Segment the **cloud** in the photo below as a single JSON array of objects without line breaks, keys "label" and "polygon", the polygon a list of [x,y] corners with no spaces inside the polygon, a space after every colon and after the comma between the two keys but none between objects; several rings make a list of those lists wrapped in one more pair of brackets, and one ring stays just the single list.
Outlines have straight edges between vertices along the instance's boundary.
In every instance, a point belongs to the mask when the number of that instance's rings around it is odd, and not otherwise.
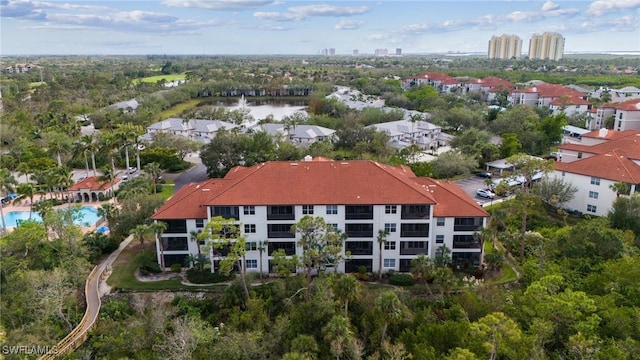
[{"label": "cloud", "polygon": [[545,12],[558,9],[559,7],[559,5],[550,0],[548,0],[543,4],[542,11],[544,11]]},{"label": "cloud", "polygon": [[640,9],[640,0],[594,0],[589,6],[586,12],[587,16],[588,15],[600,16],[606,13],[621,10]]},{"label": "cloud", "polygon": [[171,7],[196,8],[200,8],[209,10],[228,11],[236,11],[249,10],[270,5],[276,4],[277,2],[273,0],[199,0],[163,0],[160,4]]},{"label": "cloud", "polygon": [[359,28],[365,23],[364,21],[346,20],[343,19],[333,27],[336,30],[354,30]]},{"label": "cloud", "polygon": [[640,16],[628,15],[626,16],[618,17],[610,19],[606,19],[596,18],[585,21],[581,23],[579,29],[576,30],[579,32],[594,32],[604,30],[609,30],[617,32],[634,32],[640,30]]},{"label": "cloud", "polygon": [[318,4],[314,5],[307,5],[303,6],[289,7],[286,12],[258,12],[254,13],[254,16],[265,20],[276,21],[299,21],[304,20],[309,17],[345,17],[364,14],[370,11],[368,6],[352,7],[343,7],[324,4]]}]

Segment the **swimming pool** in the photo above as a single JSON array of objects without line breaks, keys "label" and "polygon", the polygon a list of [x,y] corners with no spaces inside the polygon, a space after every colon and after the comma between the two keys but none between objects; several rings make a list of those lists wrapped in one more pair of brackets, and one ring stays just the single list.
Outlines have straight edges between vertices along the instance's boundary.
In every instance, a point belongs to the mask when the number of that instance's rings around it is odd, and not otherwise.
[{"label": "swimming pool", "polygon": [[[80,208],[79,213],[79,219],[74,220],[74,224],[80,226],[91,226],[95,224],[100,218],[97,213],[96,209],[92,207],[85,206]],[[6,226],[10,227],[14,226],[18,226],[21,221],[29,220],[29,211],[11,211],[4,214],[4,219]],[[38,213],[32,211],[31,216],[31,220],[39,222],[42,222],[42,219]]]}]

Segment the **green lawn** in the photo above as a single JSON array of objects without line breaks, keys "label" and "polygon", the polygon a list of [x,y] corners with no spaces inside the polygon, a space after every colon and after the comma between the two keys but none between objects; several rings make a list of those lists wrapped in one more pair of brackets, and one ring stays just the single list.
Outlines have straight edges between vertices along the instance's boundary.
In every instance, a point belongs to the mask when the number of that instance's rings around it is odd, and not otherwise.
[{"label": "green lawn", "polygon": [[174,106],[163,111],[159,114],[159,118],[164,119],[172,117],[177,117],[185,111],[192,108],[196,107],[200,104],[200,100],[196,99],[190,99],[190,100],[180,103]]},{"label": "green lawn", "polygon": [[168,75],[160,75],[147,77],[133,80],[134,85],[142,82],[151,83],[155,83],[159,81],[164,79],[167,82],[171,82],[177,80],[185,80],[185,75],[183,74],[172,74]]},{"label": "green lawn", "polygon": [[30,88],[33,88],[41,86],[41,85],[45,85],[47,83],[43,82],[37,81],[39,82],[32,82],[29,84]]},{"label": "green lawn", "polygon": [[[118,290],[140,291],[161,290],[182,290],[191,291],[195,290],[200,291],[204,289],[209,290],[217,290],[227,288],[224,284],[204,286],[190,286],[181,284],[181,276],[176,275],[167,280],[144,282],[140,281],[135,277],[135,273],[138,266],[137,255],[141,252],[139,242],[132,242],[119,256],[115,261],[112,267],[113,271],[107,280],[107,284]],[[149,248],[153,245],[146,243],[145,247]]]},{"label": "green lawn", "polygon": [[162,192],[158,193],[162,198],[166,200],[174,194],[174,187],[173,180],[167,180],[165,184],[162,185]]}]

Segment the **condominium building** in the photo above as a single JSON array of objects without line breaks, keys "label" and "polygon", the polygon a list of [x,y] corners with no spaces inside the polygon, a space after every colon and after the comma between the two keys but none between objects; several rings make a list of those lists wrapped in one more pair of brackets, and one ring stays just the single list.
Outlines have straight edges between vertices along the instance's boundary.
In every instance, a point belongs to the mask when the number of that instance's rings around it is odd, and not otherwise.
[{"label": "condominium building", "polygon": [[[185,185],[151,217],[156,221],[166,222],[167,228],[156,242],[159,263],[168,266],[175,263],[183,264],[189,255],[197,255],[200,248],[190,235],[202,230],[211,218],[219,216],[240,222],[239,230],[247,239],[246,268],[248,272],[273,271],[272,253],[282,248],[288,256],[302,255],[302,248],[297,244],[301,236],[291,231],[291,227],[304,216],[320,217],[346,235],[342,250],[351,254],[336,270],[343,272],[356,272],[363,266],[369,271],[377,271],[381,262],[383,271],[410,271],[410,261],[421,254],[434,258],[445,246],[451,250],[452,262],[461,267],[478,267],[482,261],[482,242],[478,234],[486,224],[489,214],[454,183],[416,176],[408,167],[387,165],[365,160],[340,161],[307,157],[302,161],[286,161],[270,162],[250,167],[235,167],[223,178]],[[203,255],[208,256],[215,270],[223,254],[203,251]],[[378,244],[378,232],[387,230],[388,236],[384,244]],[[260,251],[260,244],[267,244],[266,251]]]},{"label": "condominium building", "polygon": [[488,49],[488,59],[510,59],[514,58],[516,59],[520,58],[522,51],[522,39],[515,35],[507,35],[505,34],[501,36],[493,36],[489,42]]},{"label": "condominium building", "polygon": [[546,32],[542,34],[534,34],[530,40],[529,51],[529,59],[540,59],[559,60],[563,58],[564,51],[565,39],[561,34]]}]

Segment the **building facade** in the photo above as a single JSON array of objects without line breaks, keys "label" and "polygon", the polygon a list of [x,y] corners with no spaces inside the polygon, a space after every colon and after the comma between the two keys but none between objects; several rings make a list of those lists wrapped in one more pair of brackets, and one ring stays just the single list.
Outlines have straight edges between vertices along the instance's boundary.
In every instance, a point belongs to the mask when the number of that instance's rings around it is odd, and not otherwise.
[{"label": "building facade", "polygon": [[501,36],[493,36],[489,42],[488,49],[488,59],[518,59],[521,57],[522,49],[522,39],[515,35],[507,35],[505,34]]},{"label": "building facade", "polygon": [[[434,258],[444,245],[450,249],[454,264],[461,267],[478,267],[482,261],[482,242],[478,234],[486,224],[488,213],[455,184],[415,176],[408,167],[386,165],[370,161],[338,161],[307,157],[304,161],[290,162],[270,162],[255,166],[234,168],[223,179],[213,179],[184,186],[155,213],[152,218],[167,223],[167,229],[156,242],[159,263],[165,267],[175,263],[183,264],[189,255],[196,255],[208,244],[198,244],[190,239],[213,217],[221,216],[241,223],[240,230],[247,238],[246,269],[250,272],[270,272],[273,267],[271,254],[282,248],[288,256],[302,255],[302,248],[298,245],[299,235],[291,232],[291,226],[305,216],[319,216],[346,235],[343,251],[351,254],[336,270],[343,272],[356,272],[361,266],[374,273],[382,263],[382,271],[410,271],[410,261],[421,254]],[[384,245],[377,242],[378,232],[387,230],[388,236]],[[215,267],[219,254],[205,252]]]},{"label": "building facade", "polygon": [[565,38],[561,35],[557,33],[546,32],[542,34],[534,34],[530,40],[529,51],[529,59],[540,59],[559,60],[563,58],[565,41]]}]

